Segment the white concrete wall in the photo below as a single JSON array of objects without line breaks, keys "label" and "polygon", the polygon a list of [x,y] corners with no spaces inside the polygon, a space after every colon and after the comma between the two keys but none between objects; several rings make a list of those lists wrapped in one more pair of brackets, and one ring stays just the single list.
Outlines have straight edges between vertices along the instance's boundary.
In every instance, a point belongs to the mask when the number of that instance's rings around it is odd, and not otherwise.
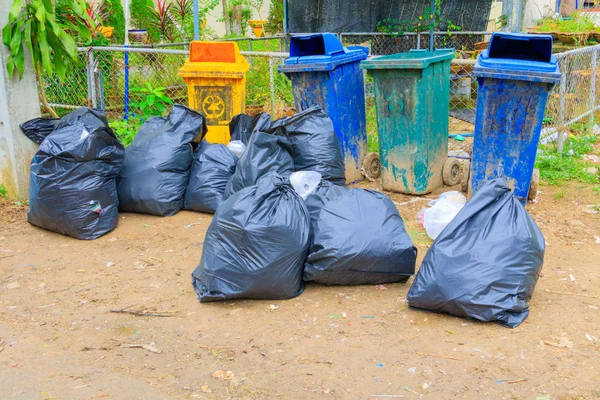
[{"label": "white concrete wall", "polygon": [[[40,109],[36,82],[29,53],[26,48],[25,71],[21,80],[17,78],[9,77],[6,68],[6,63],[10,50],[2,44],[0,31],[0,181],[0,185],[5,186],[11,198],[23,200],[28,198],[29,168],[32,157],[37,149],[37,145],[29,139],[20,131],[19,124],[40,116]],[[12,0],[0,0],[0,27],[4,27],[8,20],[8,16]]]},{"label": "white concrete wall", "polygon": [[[219,37],[225,35],[226,30],[225,26],[225,22],[220,22],[217,20],[222,19],[223,13],[223,9],[220,3],[209,15],[207,19],[207,26],[211,28]],[[264,0],[260,13],[260,17],[256,10],[253,10],[253,19],[261,19],[266,20],[268,17],[271,0]],[[252,30],[249,26],[246,30],[246,36],[253,36]]]},{"label": "white concrete wall", "polygon": [[556,0],[526,0],[522,26],[524,29],[535,26],[537,20],[550,16],[554,15],[556,8]]}]

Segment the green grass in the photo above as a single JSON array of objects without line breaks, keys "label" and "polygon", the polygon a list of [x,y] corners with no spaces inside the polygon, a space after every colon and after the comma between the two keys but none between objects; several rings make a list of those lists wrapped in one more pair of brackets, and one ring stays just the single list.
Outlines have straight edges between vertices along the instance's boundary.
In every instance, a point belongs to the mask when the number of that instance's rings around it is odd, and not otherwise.
[{"label": "green grass", "polygon": [[366,99],[366,115],[367,137],[368,152],[379,152],[379,140],[377,123],[376,116],[376,109],[373,98]]},{"label": "green grass", "polygon": [[554,196],[554,199],[557,200],[561,199],[565,197],[565,191],[563,190],[556,192]]},{"label": "green grass", "polygon": [[571,136],[565,144],[563,154],[557,152],[556,145],[540,146],[541,154],[538,155],[536,162],[536,167],[540,169],[541,179],[547,184],[556,186],[570,181],[574,181],[591,184],[596,184],[600,183],[599,175],[590,173],[584,170],[595,165],[582,159],[583,155],[595,152],[593,146],[597,139],[595,136]]},{"label": "green grass", "polygon": [[7,199],[8,199],[8,194],[6,188],[5,189],[4,185],[0,185],[0,198]]},{"label": "green grass", "polygon": [[113,130],[120,141],[126,147],[132,143],[142,123],[139,119],[135,118],[131,118],[127,121],[123,120],[113,120],[109,121],[109,125]]}]

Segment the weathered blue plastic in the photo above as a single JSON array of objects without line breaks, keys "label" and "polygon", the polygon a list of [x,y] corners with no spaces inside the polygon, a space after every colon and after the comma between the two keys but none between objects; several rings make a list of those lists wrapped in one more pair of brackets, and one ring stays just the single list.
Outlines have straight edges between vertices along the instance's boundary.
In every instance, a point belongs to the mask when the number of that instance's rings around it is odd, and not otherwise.
[{"label": "weathered blue plastic", "polygon": [[432,52],[418,50],[375,58],[361,63],[362,68],[367,69],[373,78],[380,152],[382,185],[385,190],[420,195],[428,193],[443,185],[442,170],[448,154],[449,105],[450,97],[450,63],[454,56],[454,50],[445,49]]},{"label": "weathered blue plastic", "polygon": [[[471,188],[473,195],[486,181],[503,176],[514,191],[514,195],[524,204],[528,196],[545,109],[549,93],[554,84],[560,81],[560,71],[555,58],[546,52],[551,51],[552,40],[551,36],[531,35],[531,38],[541,36],[539,40],[546,43],[537,47],[538,51],[545,46],[547,62],[518,59],[510,59],[512,49],[524,45],[527,53],[534,53],[533,45],[524,43],[520,34],[493,34],[487,53],[483,52],[479,57],[473,72],[478,81],[478,90],[471,177]],[[502,52],[497,51],[495,40],[502,40],[504,48]],[[523,49],[514,50],[515,57],[525,57]],[[502,58],[489,58],[494,54],[502,54]],[[549,39],[550,50],[546,47]],[[532,57],[542,58],[538,55]]]},{"label": "weathered blue plastic", "polygon": [[[291,57],[279,66],[279,71],[286,74],[292,82],[296,110],[300,112],[316,105],[323,109],[331,119],[342,149],[346,171],[346,179],[348,183],[362,180],[361,167],[367,150],[366,120],[364,86],[364,76],[358,64],[368,56],[368,49],[364,47],[354,47],[344,48],[333,34],[319,34],[317,35],[293,36],[291,40]],[[340,46],[335,46],[334,40]]]}]

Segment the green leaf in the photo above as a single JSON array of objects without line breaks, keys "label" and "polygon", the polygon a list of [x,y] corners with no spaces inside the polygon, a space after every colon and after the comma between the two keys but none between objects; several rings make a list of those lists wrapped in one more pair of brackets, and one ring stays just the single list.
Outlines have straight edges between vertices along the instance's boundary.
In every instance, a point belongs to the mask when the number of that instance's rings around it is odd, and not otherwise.
[{"label": "green leaf", "polygon": [[33,1],[33,3],[32,3],[36,9],[35,15],[36,19],[40,22],[40,31],[45,30],[45,28],[47,13],[41,1]]},{"label": "green leaf", "polygon": [[13,21],[16,20],[22,9],[22,0],[14,0],[11,6],[9,16],[9,21]]},{"label": "green leaf", "polygon": [[64,48],[66,53],[70,56],[69,57],[76,61],[77,58],[77,46],[73,38],[69,35],[63,31],[61,31],[59,37]]},{"label": "green leaf", "polygon": [[147,104],[150,106],[154,105],[156,97],[157,96],[152,95],[148,95],[146,99]]},{"label": "green leaf", "polygon": [[19,50],[22,46],[22,33],[19,29],[15,29],[12,36],[10,44],[11,53],[14,57],[15,56],[19,53]]},{"label": "green leaf", "polygon": [[32,31],[32,20],[28,20],[26,23],[24,31],[25,41],[31,53],[32,52],[33,54],[32,43],[31,33]]},{"label": "green leaf", "polygon": [[18,54],[14,58],[14,62],[19,73],[19,79],[21,79],[24,72],[24,51],[23,46],[20,46]]},{"label": "green leaf", "polygon": [[14,24],[15,23],[7,23],[2,30],[2,38],[3,44],[10,47],[11,40],[12,36],[12,28]]},{"label": "green leaf", "polygon": [[15,68],[15,64],[12,55],[9,55],[8,59],[7,60],[6,66],[8,74],[8,76],[10,79],[13,75],[14,70]]},{"label": "green leaf", "polygon": [[64,53],[60,52],[54,54],[54,64],[55,70],[57,75],[61,81],[65,79],[66,74],[67,70],[67,64],[64,55]]},{"label": "green leaf", "polygon": [[52,3],[51,0],[42,0],[42,2],[45,8],[48,13],[52,13],[53,11]]},{"label": "green leaf", "polygon": [[37,37],[39,41],[39,46],[42,60],[42,64],[44,68],[48,74],[52,74],[53,70],[50,57],[51,49],[47,41],[46,31],[40,31]]}]

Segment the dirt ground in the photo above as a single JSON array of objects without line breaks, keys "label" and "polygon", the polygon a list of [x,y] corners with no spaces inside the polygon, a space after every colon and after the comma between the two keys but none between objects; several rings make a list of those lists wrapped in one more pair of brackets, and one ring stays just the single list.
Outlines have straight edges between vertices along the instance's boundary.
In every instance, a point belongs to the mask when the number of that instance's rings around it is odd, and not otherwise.
[{"label": "dirt ground", "polygon": [[[191,272],[198,264],[210,215],[185,211],[168,218],[123,213],[117,230],[93,242],[79,241],[30,226],[26,221],[26,208],[5,203],[0,209],[0,344],[0,399],[306,399],[419,399],[597,399],[600,395],[600,217],[589,204],[600,203],[600,197],[589,185],[573,184],[563,188],[542,187],[538,202],[527,206],[545,235],[548,244],[543,272],[531,301],[529,318],[516,329],[408,309],[405,297],[411,283],[354,287],[308,286],[302,296],[286,301],[237,301],[200,305],[191,285]],[[419,250],[419,264],[431,242],[414,220],[417,211],[427,203],[421,198],[392,195]],[[157,316],[137,316],[112,310],[151,312]]]}]

